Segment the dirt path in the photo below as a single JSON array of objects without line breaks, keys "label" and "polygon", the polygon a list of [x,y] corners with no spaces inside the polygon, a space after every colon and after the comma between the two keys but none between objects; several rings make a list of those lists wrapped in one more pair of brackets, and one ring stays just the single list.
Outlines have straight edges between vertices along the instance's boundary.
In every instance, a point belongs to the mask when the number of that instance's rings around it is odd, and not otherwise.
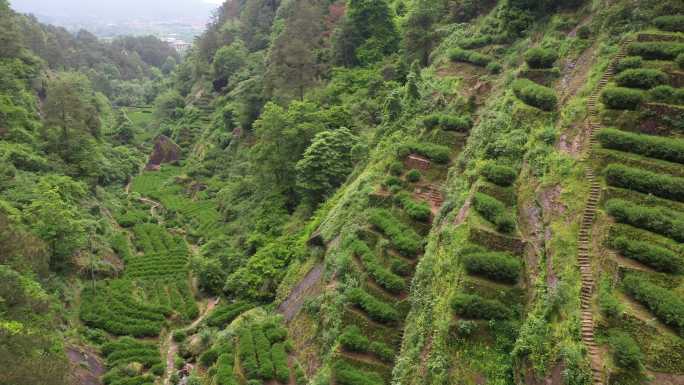
[{"label": "dirt path", "polygon": [[150,215],[154,217],[156,217],[157,216],[156,211],[158,209],[162,206],[159,202],[144,197],[140,197],[139,200],[142,202],[150,205]]},{"label": "dirt path", "polygon": [[72,367],[72,372],[71,374],[73,382],[80,385],[102,385],[101,376],[105,374],[106,368],[101,359],[91,350],[87,348],[82,348],[73,346],[66,349],[67,356]]},{"label": "dirt path", "polygon": [[315,265],[292,291],[285,301],[282,302],[278,308],[278,312],[284,315],[285,321],[288,322],[294,318],[301,308],[311,288],[315,286],[321,280],[324,270],[324,266],[322,262],[320,262]]},{"label": "dirt path", "polygon": [[200,324],[204,319],[219,302],[219,298],[217,298],[208,301],[207,305],[201,315],[189,325],[184,327],[173,330],[170,330],[167,339],[167,343],[168,349],[166,355],[166,371],[164,375],[163,382],[164,385],[171,385],[170,379],[175,369],[174,360],[175,357],[178,352],[178,344],[173,339],[174,332],[178,331],[191,329]]}]

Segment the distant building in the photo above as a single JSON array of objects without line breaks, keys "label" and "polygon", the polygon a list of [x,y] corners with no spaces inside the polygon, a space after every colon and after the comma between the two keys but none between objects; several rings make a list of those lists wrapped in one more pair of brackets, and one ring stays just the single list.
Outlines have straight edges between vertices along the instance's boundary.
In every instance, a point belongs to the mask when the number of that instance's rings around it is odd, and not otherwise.
[{"label": "distant building", "polygon": [[174,37],[167,37],[165,38],[161,39],[167,43],[178,52],[182,54],[186,51],[191,47],[191,43],[186,42],[180,39],[178,39]]}]

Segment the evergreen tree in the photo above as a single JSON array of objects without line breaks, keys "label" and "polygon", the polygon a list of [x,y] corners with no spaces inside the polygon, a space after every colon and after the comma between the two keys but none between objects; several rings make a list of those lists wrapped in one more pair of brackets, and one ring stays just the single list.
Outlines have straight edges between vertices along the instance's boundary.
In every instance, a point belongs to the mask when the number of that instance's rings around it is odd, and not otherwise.
[{"label": "evergreen tree", "polygon": [[426,0],[417,0],[411,8],[403,26],[403,34],[402,45],[409,62],[418,60],[423,67],[429,65],[429,56],[432,51],[437,40],[437,35],[434,26],[437,16],[438,9],[435,6],[434,1]]},{"label": "evergreen tree", "polygon": [[14,17],[14,13],[10,8],[7,0],[0,0],[0,58],[8,58],[17,57],[22,47],[22,40]]}]

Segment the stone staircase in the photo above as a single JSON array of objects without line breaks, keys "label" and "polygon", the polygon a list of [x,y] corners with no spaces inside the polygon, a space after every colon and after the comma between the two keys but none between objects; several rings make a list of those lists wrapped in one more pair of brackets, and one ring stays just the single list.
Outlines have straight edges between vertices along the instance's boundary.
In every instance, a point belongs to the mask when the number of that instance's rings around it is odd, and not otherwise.
[{"label": "stone staircase", "polygon": [[438,211],[444,202],[444,196],[442,192],[442,188],[438,185],[432,184],[417,186],[414,193],[417,198],[426,202],[430,204],[433,209]]},{"label": "stone staircase", "polygon": [[597,87],[589,97],[587,102],[588,116],[586,123],[586,131],[588,135],[589,148],[584,152],[582,159],[585,163],[585,176],[590,185],[590,193],[582,217],[578,240],[578,260],[581,276],[581,337],[590,357],[593,381],[593,385],[604,385],[604,373],[600,350],[595,340],[592,306],[592,297],[595,286],[594,276],[590,257],[591,247],[591,233],[602,191],[601,185],[597,180],[592,167],[588,161],[592,159],[594,147],[598,144],[596,134],[600,126],[597,105],[598,99],[602,91],[614,75],[617,63],[626,56],[627,46],[632,42],[630,38],[621,43],[620,50],[602,76]]}]

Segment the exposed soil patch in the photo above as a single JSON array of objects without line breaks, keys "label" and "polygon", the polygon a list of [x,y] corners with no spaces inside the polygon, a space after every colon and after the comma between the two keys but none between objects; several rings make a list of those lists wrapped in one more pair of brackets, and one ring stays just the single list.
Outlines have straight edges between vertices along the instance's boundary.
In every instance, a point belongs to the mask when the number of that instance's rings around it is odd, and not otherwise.
[{"label": "exposed soil patch", "polygon": [[648,384],[657,385],[684,385],[684,375],[676,374],[649,372],[648,374],[653,376],[655,378]]},{"label": "exposed soil patch", "polygon": [[324,270],[324,266],[322,262],[320,262],[313,267],[292,291],[285,301],[282,302],[278,308],[279,313],[283,314],[286,322],[290,322],[297,314],[303,305],[306,298],[316,291],[315,288],[320,281],[321,281]]},{"label": "exposed soil patch", "polygon": [[563,153],[573,156],[578,156],[581,152],[582,148],[582,144],[584,140],[584,132],[580,130],[577,134],[572,136],[568,133],[563,133],[560,137],[558,143],[558,150]]},{"label": "exposed soil patch", "polygon": [[80,347],[68,347],[66,350],[67,356],[72,367],[72,378],[70,383],[74,385],[102,385],[101,377],[105,372],[106,368],[100,358],[92,351],[88,349]]}]

